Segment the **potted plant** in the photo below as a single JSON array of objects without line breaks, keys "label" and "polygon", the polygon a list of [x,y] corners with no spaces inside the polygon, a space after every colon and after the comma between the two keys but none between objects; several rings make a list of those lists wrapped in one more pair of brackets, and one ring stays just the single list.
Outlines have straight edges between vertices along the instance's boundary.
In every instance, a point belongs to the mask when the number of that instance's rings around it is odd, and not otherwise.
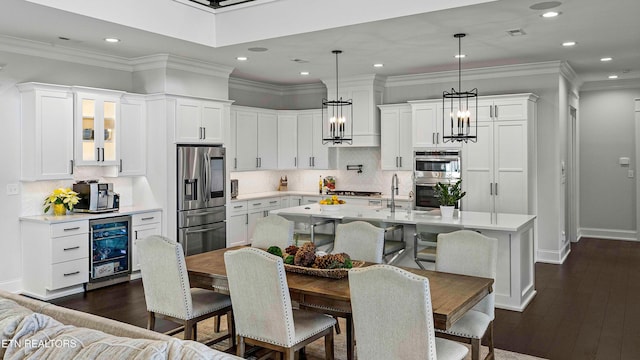
[{"label": "potted plant", "polygon": [[79,198],[78,193],[73,191],[69,188],[58,188],[46,197],[43,204],[44,209],[43,209],[45,213],[48,212],[51,207],[53,207],[54,215],[65,215],[67,211],[71,211],[75,205],[79,202]]},{"label": "potted plant", "polygon": [[434,188],[435,194],[439,199],[441,214],[443,218],[452,218],[455,207],[460,199],[467,194],[461,190],[461,180],[459,180],[455,183],[451,184],[445,184],[438,182]]}]

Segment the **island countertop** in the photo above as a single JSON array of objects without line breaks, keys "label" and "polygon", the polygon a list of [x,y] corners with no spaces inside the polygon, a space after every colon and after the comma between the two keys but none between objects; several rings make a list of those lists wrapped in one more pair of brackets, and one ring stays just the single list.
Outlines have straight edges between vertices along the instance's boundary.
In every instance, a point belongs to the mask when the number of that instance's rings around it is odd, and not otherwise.
[{"label": "island countertop", "polygon": [[516,232],[531,225],[536,215],[511,214],[462,211],[456,211],[453,218],[443,218],[438,210],[429,211],[407,210],[398,209],[393,213],[387,208],[380,208],[345,204],[336,206],[335,210],[325,210],[318,204],[308,204],[284,209],[271,210],[270,213],[293,217],[310,217],[340,220],[353,220],[357,219],[369,221],[373,221],[402,224],[429,225],[448,226],[458,228],[499,231]]}]

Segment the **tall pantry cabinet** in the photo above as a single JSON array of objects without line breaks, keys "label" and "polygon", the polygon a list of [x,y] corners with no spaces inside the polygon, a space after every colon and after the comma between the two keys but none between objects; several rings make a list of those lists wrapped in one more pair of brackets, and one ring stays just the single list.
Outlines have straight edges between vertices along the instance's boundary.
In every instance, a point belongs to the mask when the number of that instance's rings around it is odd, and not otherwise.
[{"label": "tall pantry cabinet", "polygon": [[469,211],[527,214],[532,212],[530,199],[535,193],[531,190],[535,183],[535,129],[537,96],[532,94],[515,94],[479,98],[478,104],[478,139],[476,143],[465,143],[462,147],[462,185],[467,194],[462,200],[462,210]]}]

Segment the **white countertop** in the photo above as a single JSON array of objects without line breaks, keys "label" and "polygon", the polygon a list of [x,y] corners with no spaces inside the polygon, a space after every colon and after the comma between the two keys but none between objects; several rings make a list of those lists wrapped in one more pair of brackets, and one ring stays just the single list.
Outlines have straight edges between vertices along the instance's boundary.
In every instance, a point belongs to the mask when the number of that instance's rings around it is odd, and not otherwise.
[{"label": "white countertop", "polygon": [[389,209],[383,209],[364,206],[358,206],[345,204],[340,206],[335,210],[330,211],[322,209],[319,204],[309,204],[294,207],[269,211],[272,213],[287,216],[291,216],[327,218],[341,220],[345,219],[352,220],[358,219],[370,221],[377,221],[390,223],[447,226],[472,229],[517,232],[530,225],[536,217],[535,215],[505,214],[495,214],[480,212],[459,211],[452,219],[441,218],[439,209],[431,211],[421,211],[413,210],[409,213],[405,210],[397,210],[392,214]]},{"label": "white countertop", "polygon": [[[314,196],[326,198],[333,196],[326,194],[320,194],[316,192],[310,192],[287,190],[289,191],[273,191],[269,192],[253,193],[240,195],[235,199],[231,199],[231,202],[243,201],[274,197],[283,196]],[[391,199],[391,195],[382,194],[381,196],[338,196],[342,199],[347,199],[351,198],[356,199],[366,199],[373,200],[380,199],[387,200]],[[399,201],[406,201],[409,199],[407,195],[396,195],[395,199]]]},{"label": "white countertop", "polygon": [[25,221],[45,223],[53,224],[54,223],[61,223],[82,220],[89,220],[112,217],[122,216],[155,211],[161,211],[161,208],[137,207],[133,206],[131,207],[121,207],[117,212],[97,213],[72,213],[62,216],[56,216],[47,214],[32,216],[23,216],[19,217],[20,221]]}]

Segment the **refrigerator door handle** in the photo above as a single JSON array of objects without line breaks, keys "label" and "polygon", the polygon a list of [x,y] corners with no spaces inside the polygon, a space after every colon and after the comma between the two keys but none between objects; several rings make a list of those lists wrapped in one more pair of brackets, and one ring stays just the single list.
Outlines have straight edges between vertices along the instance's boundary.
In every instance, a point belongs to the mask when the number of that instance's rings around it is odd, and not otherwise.
[{"label": "refrigerator door handle", "polygon": [[208,153],[205,153],[204,156],[205,164],[204,168],[205,178],[205,190],[204,197],[207,202],[211,199],[211,191],[210,193],[212,179],[211,178],[211,161],[210,157]]}]

